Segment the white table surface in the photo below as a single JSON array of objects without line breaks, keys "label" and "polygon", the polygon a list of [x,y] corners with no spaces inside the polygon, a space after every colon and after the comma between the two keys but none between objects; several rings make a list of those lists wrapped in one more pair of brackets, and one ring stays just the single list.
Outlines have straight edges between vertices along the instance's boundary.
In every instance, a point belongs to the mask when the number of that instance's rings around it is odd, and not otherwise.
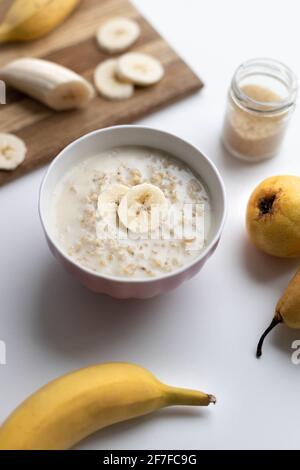
[{"label": "white table surface", "polygon": [[63,373],[95,362],[118,361],[132,361],[147,367],[163,380],[171,384],[199,388],[217,395],[218,405],[205,409],[168,409],[151,416],[118,425],[102,431],[80,444],[81,449],[234,449],[299,448],[300,394],[299,367],[291,363],[291,342],[300,337],[300,331],[291,331],[282,326],[267,339],[262,360],[257,361],[254,354],[258,337],[273,315],[274,305],[300,261],[276,260],[256,251],[247,240],[244,228],[245,205],[251,191],[261,179],[276,174],[299,174],[300,162],[299,108],[294,117],[282,152],[276,159],[254,166],[241,163],[226,154],[219,143],[226,91],[234,70],[243,60],[258,56],[273,57],[288,63],[300,77],[300,40],[299,15],[296,1],[253,0],[241,2],[237,0],[135,0],[136,4],[205,81],[206,88],[199,94],[143,120],[144,124],[168,130],[194,143],[215,162],[224,178],[228,190],[229,213],[226,228],[218,250],[199,275],[170,294],[147,301],[119,301],[90,293],[64,272],[48,251],[40,225],[37,210],[38,190],[45,168],[0,189],[0,212],[1,216],[0,247],[1,258],[0,271],[0,340],[5,341],[7,350],[7,366],[0,366],[0,422],[25,397],[46,382]]}]

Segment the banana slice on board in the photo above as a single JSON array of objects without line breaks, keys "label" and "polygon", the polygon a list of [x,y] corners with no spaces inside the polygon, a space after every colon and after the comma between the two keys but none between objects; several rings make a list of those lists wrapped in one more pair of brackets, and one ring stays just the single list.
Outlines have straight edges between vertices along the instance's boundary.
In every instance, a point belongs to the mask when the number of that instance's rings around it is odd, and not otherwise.
[{"label": "banana slice on board", "polygon": [[118,212],[119,218],[125,227],[136,233],[145,233],[156,229],[159,225],[162,217],[165,215],[167,207],[167,202],[163,192],[157,187],[148,183],[144,183],[133,187],[128,191],[122,199],[119,205]]},{"label": "banana slice on board", "polygon": [[117,70],[116,68],[117,77],[121,80],[141,86],[150,86],[159,82],[164,77],[164,68],[158,60],[147,54],[134,52],[129,52],[120,57],[117,62]]},{"label": "banana slice on board", "polygon": [[53,109],[58,111],[76,108],[80,108],[87,105],[91,99],[95,96],[95,92],[91,84],[79,75],[69,69],[55,63],[41,59],[31,58],[24,58],[13,61],[0,69],[0,78],[8,85],[38,100]]},{"label": "banana slice on board", "polygon": [[94,79],[95,85],[97,89],[102,96],[111,100],[121,100],[130,98],[134,93],[134,87],[132,84],[119,81],[116,77],[116,69],[117,61],[113,59],[109,59],[99,64],[95,71],[94,75]]},{"label": "banana slice on board", "polygon": [[24,160],[27,152],[26,146],[23,140],[16,136],[12,134],[0,133],[0,170],[13,170],[17,168]]},{"label": "banana slice on board", "polygon": [[100,27],[98,31],[96,36],[99,46],[104,50],[110,53],[119,53],[127,50],[130,46],[134,44],[140,35],[140,28],[138,24],[134,21],[124,17],[118,17],[109,20]]}]

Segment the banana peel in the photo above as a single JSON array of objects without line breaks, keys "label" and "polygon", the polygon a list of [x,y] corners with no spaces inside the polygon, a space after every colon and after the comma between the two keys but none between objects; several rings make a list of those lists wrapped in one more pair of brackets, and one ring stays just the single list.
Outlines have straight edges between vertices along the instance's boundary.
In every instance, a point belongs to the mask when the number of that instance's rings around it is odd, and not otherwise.
[{"label": "banana peel", "polygon": [[15,41],[28,41],[37,39],[46,35],[63,22],[73,11],[77,7],[81,0],[15,0],[7,11],[7,0],[2,0],[2,11],[6,12],[0,26],[0,44]]}]

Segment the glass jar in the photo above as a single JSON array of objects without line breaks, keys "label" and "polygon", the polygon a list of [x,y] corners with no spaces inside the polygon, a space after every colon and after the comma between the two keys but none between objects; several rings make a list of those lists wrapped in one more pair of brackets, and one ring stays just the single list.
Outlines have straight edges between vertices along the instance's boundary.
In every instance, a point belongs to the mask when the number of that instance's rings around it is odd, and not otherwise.
[{"label": "glass jar", "polygon": [[242,64],[236,71],[233,77],[228,97],[228,102],[223,131],[223,141],[226,148],[230,153],[240,159],[252,162],[258,161],[273,157],[278,152],[284,137],[288,123],[295,107],[297,92],[297,79],[294,73],[285,65],[275,60],[262,58],[250,60]]}]

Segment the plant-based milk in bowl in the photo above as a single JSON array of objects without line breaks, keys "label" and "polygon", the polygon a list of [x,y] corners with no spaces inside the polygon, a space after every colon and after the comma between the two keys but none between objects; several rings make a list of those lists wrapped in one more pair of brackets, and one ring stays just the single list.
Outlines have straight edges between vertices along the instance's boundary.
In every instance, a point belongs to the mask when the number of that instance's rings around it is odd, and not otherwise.
[{"label": "plant-based milk in bowl", "polygon": [[41,188],[40,199],[40,213],[43,226],[50,249],[66,268],[91,290],[121,298],[147,298],[174,288],[196,273],[216,248],[223,227],[225,214],[225,200],[224,187],[220,176],[212,163],[190,144],[170,134],[153,129],[135,126],[118,126],[91,133],[79,139],[62,151],[49,168]]}]

